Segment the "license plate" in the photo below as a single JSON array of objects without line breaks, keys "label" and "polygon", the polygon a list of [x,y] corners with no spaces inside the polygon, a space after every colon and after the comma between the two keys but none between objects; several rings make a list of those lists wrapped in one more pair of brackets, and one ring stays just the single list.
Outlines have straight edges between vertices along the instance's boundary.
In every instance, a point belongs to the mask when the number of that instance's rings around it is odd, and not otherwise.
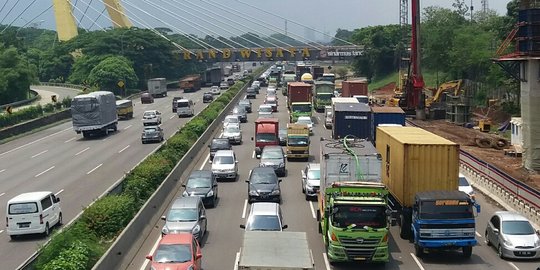
[{"label": "license plate", "polygon": [[521,251],[517,253],[520,255],[530,255],[533,253],[529,251]]},{"label": "license plate", "polygon": [[19,224],[19,228],[27,228],[31,225],[27,223],[28,224]]},{"label": "license plate", "polygon": [[353,258],[353,260],[358,261],[365,261],[366,259],[367,258],[359,257],[355,257],[357,258]]}]

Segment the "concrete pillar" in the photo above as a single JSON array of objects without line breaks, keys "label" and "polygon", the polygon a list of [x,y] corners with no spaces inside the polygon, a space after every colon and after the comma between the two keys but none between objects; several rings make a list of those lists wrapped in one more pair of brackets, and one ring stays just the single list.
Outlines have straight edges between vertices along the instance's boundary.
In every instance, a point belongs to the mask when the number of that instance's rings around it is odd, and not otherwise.
[{"label": "concrete pillar", "polygon": [[528,59],[527,61],[523,61],[521,65],[521,74],[525,81],[521,83],[520,89],[521,93],[521,113],[523,124],[523,149],[522,164],[526,169],[531,170],[540,171],[540,60],[536,59]]},{"label": "concrete pillar", "polygon": [[103,0],[104,3],[110,18],[111,18],[113,25],[114,28],[121,28],[125,27],[128,28],[132,27],[132,24],[128,18],[120,2],[120,0]]},{"label": "concrete pillar", "polygon": [[76,23],[73,16],[72,11],[70,0],[53,0],[53,4],[56,23],[56,28],[58,35],[58,39],[61,41],[67,41],[78,35]]}]

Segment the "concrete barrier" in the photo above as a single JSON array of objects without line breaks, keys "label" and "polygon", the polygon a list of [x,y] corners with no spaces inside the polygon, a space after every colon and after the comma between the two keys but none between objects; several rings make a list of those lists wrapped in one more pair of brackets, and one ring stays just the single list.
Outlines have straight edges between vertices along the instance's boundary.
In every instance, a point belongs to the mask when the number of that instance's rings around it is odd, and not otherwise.
[{"label": "concrete barrier", "polygon": [[65,109],[65,110],[55,113],[36,119],[25,122],[9,127],[0,130],[0,140],[2,140],[14,136],[25,133],[40,127],[66,119],[70,118],[71,114],[70,109]]},{"label": "concrete barrier", "polygon": [[180,187],[179,179],[189,166],[195,157],[204,149],[216,130],[221,128],[221,122],[236,104],[239,99],[244,95],[245,90],[251,84],[247,83],[224,109],[215,121],[211,124],[179,162],[154,193],[138,212],[134,218],[122,232],[113,243],[92,269],[96,270],[125,269],[132,260],[136,254],[138,249],[133,247],[140,247],[145,240],[145,236],[153,229],[147,225],[157,223],[168,204],[163,202],[168,202],[173,199],[176,189]]},{"label": "concrete barrier", "polygon": [[0,105],[0,111],[4,110],[9,106],[13,107],[17,107],[31,103],[35,101],[40,98],[37,92],[31,89],[28,90],[31,92],[32,92],[33,97],[29,99],[19,101],[7,104]]}]

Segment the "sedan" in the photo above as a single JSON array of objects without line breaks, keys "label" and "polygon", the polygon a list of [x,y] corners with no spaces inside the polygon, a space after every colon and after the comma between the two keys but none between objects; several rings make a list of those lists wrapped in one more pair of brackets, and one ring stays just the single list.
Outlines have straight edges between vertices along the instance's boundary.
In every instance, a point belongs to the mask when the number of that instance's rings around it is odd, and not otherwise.
[{"label": "sedan", "polygon": [[260,105],[258,111],[258,116],[261,117],[265,118],[269,118],[273,117],[272,114],[273,114],[273,110],[271,105],[262,104],[264,105]]},{"label": "sedan", "polygon": [[255,99],[257,96],[256,97],[257,93],[257,92],[254,87],[249,87],[248,89],[247,87],[246,94],[246,99]]},{"label": "sedan", "polygon": [[218,197],[218,184],[214,175],[212,171],[206,170],[196,170],[191,173],[187,180],[186,184],[181,184],[185,189],[182,195],[183,197],[196,196],[200,197],[205,205],[208,205],[215,208]]},{"label": "sedan", "polygon": [[206,92],[205,94],[204,92],[203,99],[203,103],[209,103],[213,101],[214,100],[213,93],[211,92]]},{"label": "sedan", "polygon": [[241,121],[240,122],[240,117],[237,115],[227,115],[223,121],[223,128],[230,124],[235,124],[240,125]]},{"label": "sedan", "polygon": [[280,203],[281,201],[281,196],[280,185],[281,179],[278,179],[273,169],[268,167],[256,167],[250,172],[249,177],[246,181],[248,184],[248,202],[251,203],[255,201],[272,201]]},{"label": "sedan", "polygon": [[227,138],[231,143],[241,144],[242,142],[242,133],[240,128],[239,125],[233,125],[231,124],[227,126],[224,129],[221,137],[223,138]]},{"label": "sedan", "polygon": [[144,126],[151,125],[157,125],[161,124],[161,114],[159,111],[155,110],[149,110],[144,112],[142,121]]},{"label": "sedan", "polygon": [[320,187],[320,180],[321,176],[320,163],[310,163],[301,171],[302,181],[302,191],[305,195],[305,199],[308,200],[311,198],[316,198]]},{"label": "sedan", "polygon": [[260,167],[270,167],[274,169],[275,173],[279,176],[284,177],[286,174],[286,166],[285,155],[281,146],[277,146],[268,146],[264,147],[260,159]]},{"label": "sedan", "polygon": [[178,269],[179,270],[202,270],[202,252],[198,242],[190,233],[182,233],[178,234],[165,235],[161,238],[157,247],[153,255],[147,255],[146,258],[151,261],[151,269],[156,270]]},{"label": "sedan", "polygon": [[180,197],[175,200],[166,215],[161,217],[161,219],[166,221],[162,229],[162,235],[172,234],[176,234],[184,232],[190,232],[200,241],[206,232],[207,228],[207,221],[204,206],[200,197],[191,196],[189,197]]},{"label": "sedan", "polygon": [[244,100],[240,100],[238,103],[239,106],[244,106],[245,109],[247,113],[251,113],[252,111],[252,102],[248,99],[242,99]]},{"label": "sedan", "polygon": [[226,82],[221,82],[219,87],[220,87],[221,90],[227,90],[229,88],[229,84]]},{"label": "sedan", "polygon": [[247,121],[247,113],[244,106],[238,106],[238,105],[233,108],[232,113],[234,115],[238,115],[242,123],[246,123]]},{"label": "sedan", "polygon": [[279,143],[281,146],[285,146],[287,143],[287,136],[288,132],[287,128],[280,128],[278,132],[279,139]]},{"label": "sedan", "polygon": [[219,95],[220,93],[220,87],[216,86],[212,86],[210,90],[210,92],[214,95]]},{"label": "sedan", "polygon": [[485,241],[488,246],[493,246],[497,251],[499,257],[503,259],[507,258],[518,259],[540,259],[540,244],[539,231],[536,231],[527,218],[518,213],[506,211],[496,211],[489,221],[485,231]]},{"label": "sedan", "polygon": [[460,173],[459,176],[459,188],[458,186],[459,191],[461,191],[467,194],[474,200],[475,198],[475,192],[474,190],[464,175]]},{"label": "sedan", "polygon": [[307,125],[310,131],[310,134],[313,134],[313,127],[314,125],[311,119],[311,117],[307,116],[300,116],[297,121],[296,124],[300,124]]},{"label": "sedan", "polygon": [[145,126],[141,136],[141,140],[143,144],[150,142],[162,142],[164,139],[164,134],[163,129],[159,126]]}]

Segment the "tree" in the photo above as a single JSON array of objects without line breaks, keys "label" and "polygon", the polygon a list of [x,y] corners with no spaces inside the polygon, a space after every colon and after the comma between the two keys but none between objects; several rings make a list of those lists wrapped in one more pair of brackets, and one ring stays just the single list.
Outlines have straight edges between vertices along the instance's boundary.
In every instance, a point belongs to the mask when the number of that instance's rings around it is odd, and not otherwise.
[{"label": "tree", "polygon": [[5,104],[25,99],[27,98],[30,84],[36,81],[35,78],[35,66],[31,65],[24,57],[19,54],[16,48],[12,47],[5,48],[4,45],[0,44],[0,99],[1,103]]},{"label": "tree", "polygon": [[120,56],[111,56],[106,58],[93,68],[88,76],[88,80],[90,84],[99,86],[100,90],[106,90],[121,94],[117,85],[119,81],[123,80],[127,88],[134,87],[137,85],[138,79],[130,61],[124,57]]},{"label": "tree", "polygon": [[338,76],[340,78],[345,78],[348,72],[348,68],[344,67],[338,67],[335,71],[335,72]]},{"label": "tree", "polygon": [[87,81],[89,75],[94,68],[102,61],[112,55],[98,55],[94,56],[88,55],[83,55],[83,56],[76,58],[72,68],[72,70],[68,80],[70,83],[77,84],[84,84],[85,81]]}]

